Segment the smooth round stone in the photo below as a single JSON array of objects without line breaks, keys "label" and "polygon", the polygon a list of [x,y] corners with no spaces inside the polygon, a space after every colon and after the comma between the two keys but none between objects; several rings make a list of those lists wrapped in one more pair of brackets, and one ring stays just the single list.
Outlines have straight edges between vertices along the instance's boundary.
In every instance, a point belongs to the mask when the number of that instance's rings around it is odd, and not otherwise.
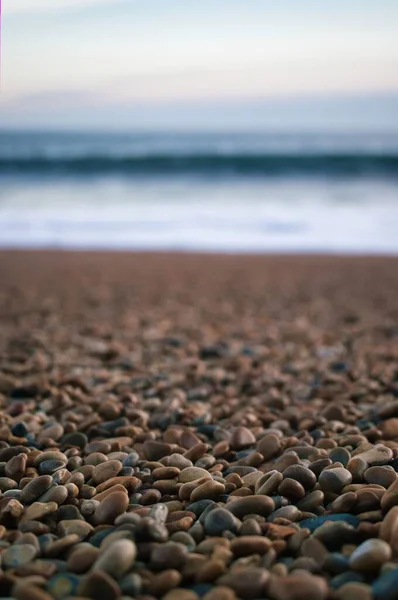
[{"label": "smooth round stone", "polygon": [[22,579],[17,580],[12,589],[12,600],[53,600],[52,596],[40,587]]},{"label": "smooth round stone", "polygon": [[80,581],[79,577],[73,574],[69,573],[59,573],[50,578],[46,585],[46,589],[51,595],[51,596],[57,600],[61,600],[67,597],[76,595]]},{"label": "smooth round stone", "polygon": [[67,464],[63,461],[59,460],[50,460],[46,461],[40,462],[39,471],[42,474],[48,474],[50,475],[54,473],[58,470],[65,467],[66,465]]},{"label": "smooth round stone", "polygon": [[188,549],[185,545],[175,542],[170,541],[155,547],[151,553],[151,564],[155,570],[172,569],[180,570],[184,565],[188,556]]},{"label": "smooth round stone", "polygon": [[79,540],[84,540],[93,530],[93,526],[83,520],[77,519],[73,519],[71,520],[67,520],[61,521],[58,525],[58,530],[61,535],[64,536],[75,534],[81,539]]},{"label": "smooth round stone", "polygon": [[352,476],[351,472],[341,466],[336,468],[323,470],[319,476],[318,481],[323,491],[338,493],[344,486],[349,485],[352,481]]},{"label": "smooth round stone", "polygon": [[61,444],[63,448],[68,447],[76,447],[82,449],[84,449],[88,442],[88,438],[84,433],[80,432],[72,432],[63,436],[61,440]]},{"label": "smooth round stone", "polygon": [[276,435],[272,434],[268,434],[262,438],[257,442],[256,448],[259,453],[263,455],[265,461],[269,461],[272,458],[278,455],[281,449],[281,441]]},{"label": "smooth round stone", "polygon": [[332,575],[338,575],[345,572],[349,570],[349,558],[340,553],[333,552],[328,554],[323,562],[323,569]]},{"label": "smooth round stone", "polygon": [[142,587],[142,581],[140,576],[136,573],[130,573],[122,578],[119,583],[122,593],[128,596],[133,597],[140,595]]},{"label": "smooth round stone", "polygon": [[364,478],[366,482],[374,484],[381,485],[387,489],[391,485],[393,484],[397,477],[396,472],[391,468],[387,466],[375,466],[367,469],[364,474]]},{"label": "smooth round stone", "polygon": [[139,455],[136,451],[132,451],[128,454],[129,455],[122,460],[123,467],[132,467],[134,468],[139,463],[140,457],[139,459]]},{"label": "smooth round stone", "polygon": [[271,540],[265,537],[257,536],[241,536],[236,538],[231,541],[230,549],[233,553],[235,557],[249,556],[255,554],[263,555],[268,552],[272,544]]},{"label": "smooth round stone", "polygon": [[128,495],[122,492],[113,492],[104,498],[100,504],[96,509],[94,515],[94,521],[97,525],[102,524],[113,524],[116,518],[127,510],[129,503]]},{"label": "smooth round stone", "polygon": [[297,502],[296,503],[297,508],[301,511],[306,511],[311,512],[322,504],[324,500],[324,493],[320,490],[314,490],[309,492],[306,496]]},{"label": "smooth round stone", "polygon": [[377,580],[373,582],[372,587],[373,594],[374,600],[397,600],[398,578],[398,568],[395,569],[380,576]]},{"label": "smooth round stone", "polygon": [[364,452],[358,454],[354,456],[352,460],[355,458],[357,459],[361,459],[366,462],[368,466],[384,465],[391,461],[393,457],[393,453],[391,449],[381,444],[377,444],[372,448]]},{"label": "smooth round stone", "polygon": [[24,504],[31,504],[36,500],[43,494],[52,486],[53,482],[51,475],[43,475],[38,477],[31,480],[22,490],[20,497],[20,501]]},{"label": "smooth round stone", "polygon": [[204,478],[210,479],[212,478],[210,473],[204,469],[199,467],[191,466],[193,467],[188,467],[182,470],[178,475],[178,481],[181,483],[185,483],[198,480]]},{"label": "smooth round stone", "polygon": [[200,516],[206,509],[209,506],[216,506],[216,504],[213,500],[207,499],[202,499],[188,505],[186,508],[187,511],[194,512],[196,516]]},{"label": "smooth round stone", "polygon": [[274,511],[268,516],[267,521],[272,522],[279,518],[287,519],[290,521],[294,522],[298,521],[302,518],[302,514],[300,510],[296,506],[292,505],[287,505],[289,506],[284,506]]},{"label": "smooth round stone", "polygon": [[116,600],[120,597],[121,593],[119,586],[111,576],[106,573],[99,571],[95,571],[89,573],[81,579],[78,589],[78,596],[85,598],[90,598],[94,600]]},{"label": "smooth round stone", "polygon": [[222,483],[215,481],[211,479],[201,484],[192,491],[190,495],[190,502],[192,503],[202,499],[215,499],[225,492],[225,487]]},{"label": "smooth round stone", "polygon": [[290,478],[285,478],[278,488],[278,493],[282,496],[289,498],[293,502],[301,500],[305,495],[305,490],[301,483],[295,480]]},{"label": "smooth round stone", "polygon": [[326,600],[328,593],[328,587],[325,579],[305,573],[301,574],[296,573],[283,577],[271,577],[267,590],[268,594],[272,600]]},{"label": "smooth round stone", "polygon": [[220,536],[225,530],[235,534],[238,530],[239,523],[238,521],[231,512],[223,508],[216,508],[207,513],[204,522],[204,529],[206,534],[212,536]]},{"label": "smooth round stone", "polygon": [[334,513],[345,513],[351,510],[356,505],[357,501],[357,496],[355,492],[348,492],[341,495],[336,498],[331,504],[328,508]]},{"label": "smooth round stone", "polygon": [[293,479],[298,482],[303,486],[305,490],[312,490],[316,483],[316,477],[314,473],[309,469],[301,465],[292,465],[283,470],[283,477]]},{"label": "smooth round stone", "polygon": [[388,488],[386,492],[381,499],[380,506],[383,511],[386,512],[394,506],[398,505],[398,478]]},{"label": "smooth round stone", "polygon": [[5,467],[4,472],[6,476],[11,478],[12,480],[19,481],[25,472],[27,459],[27,454],[20,454],[13,457],[6,463]]},{"label": "smooth round stone", "polygon": [[211,590],[212,591],[207,592],[203,598],[203,600],[237,600],[236,596],[234,592],[231,588],[224,586],[218,585]]},{"label": "smooth round stone", "polygon": [[363,583],[355,582],[347,583],[343,585],[335,592],[334,597],[338,600],[373,600],[373,595],[371,587]]},{"label": "smooth round stone", "polygon": [[79,574],[87,572],[92,566],[97,559],[100,553],[99,549],[94,546],[90,543],[81,543],[72,552],[68,557],[67,562],[67,567],[69,571]]},{"label": "smooth round stone", "polygon": [[280,484],[283,480],[283,475],[278,471],[274,470],[262,476],[256,481],[255,486],[255,493],[259,495],[267,495],[269,496],[276,492]]},{"label": "smooth round stone", "polygon": [[112,478],[117,476],[123,467],[122,463],[118,460],[110,460],[99,464],[95,467],[92,478],[96,486]]},{"label": "smooth round stone", "polygon": [[256,439],[252,432],[245,427],[241,426],[235,428],[232,432],[229,442],[230,447],[234,450],[238,450],[250,447],[256,443]]},{"label": "smooth round stone", "polygon": [[273,511],[275,505],[272,499],[267,496],[252,495],[254,496],[246,496],[230,502],[229,501],[225,508],[237,517],[241,519],[246,515],[250,514],[263,516],[266,517]]},{"label": "smooth round stone", "polygon": [[199,597],[197,593],[191,590],[184,588],[176,588],[170,591],[165,595],[163,596],[162,600],[199,600]]},{"label": "smooth round stone", "polygon": [[[157,461],[171,454],[172,450],[172,445],[165,443],[152,440],[146,440],[143,445],[145,455],[148,461]],[[170,465],[173,466],[179,466],[177,465]]]},{"label": "smooth round stone", "polygon": [[221,577],[217,580],[217,584],[231,588],[242,600],[252,600],[264,597],[269,579],[269,572],[266,570],[258,567],[249,566],[245,567],[237,567]]},{"label": "smooth round stone", "polygon": [[383,435],[383,439],[388,440],[393,440],[398,437],[398,418],[391,418],[386,420],[379,423],[378,427],[381,431]]},{"label": "smooth round stone", "polygon": [[376,571],[386,562],[390,560],[392,553],[390,545],[386,542],[382,540],[374,538],[375,539],[369,539],[364,542],[354,550],[350,557],[349,562],[350,568],[354,570],[367,572],[370,571]]},{"label": "smooth round stone", "polygon": [[1,553],[2,565],[7,569],[11,568],[15,568],[28,563],[32,561],[36,556],[38,552],[37,548],[30,544],[15,544],[7,548]]},{"label": "smooth round stone", "polygon": [[169,513],[169,509],[166,505],[162,503],[159,503],[152,506],[149,515],[150,518],[154,519],[157,523],[164,524],[166,521]]},{"label": "smooth round stone", "polygon": [[339,550],[344,543],[353,543],[356,538],[356,532],[354,528],[346,522],[342,521],[338,521],[336,522],[326,522],[315,530],[313,534],[316,538],[323,542],[324,545],[330,550]]},{"label": "smooth round stone", "polygon": [[340,462],[345,467],[347,466],[351,456],[350,452],[345,448],[343,447],[335,447],[337,448],[332,448],[329,453],[329,457],[332,461],[333,463],[338,462]]},{"label": "smooth round stone", "polygon": [[58,505],[54,502],[43,503],[41,502],[35,502],[26,508],[20,522],[33,521],[40,520],[48,515],[52,514],[58,510]]},{"label": "smooth round stone", "polygon": [[126,539],[121,539],[115,541],[108,546],[97,559],[92,568],[93,571],[102,571],[107,573],[116,579],[118,579],[130,570],[135,560],[137,553],[137,549],[135,544],[133,541]]},{"label": "smooth round stone", "polygon": [[347,583],[357,582],[362,583],[364,582],[364,578],[362,574],[351,571],[346,571],[334,577],[330,580],[329,585],[333,589],[338,589]]}]

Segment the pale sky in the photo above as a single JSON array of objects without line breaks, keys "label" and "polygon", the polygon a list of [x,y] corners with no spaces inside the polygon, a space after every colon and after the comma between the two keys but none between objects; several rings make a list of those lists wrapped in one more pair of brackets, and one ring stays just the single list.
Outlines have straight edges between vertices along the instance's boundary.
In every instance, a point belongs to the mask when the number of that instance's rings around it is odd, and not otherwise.
[{"label": "pale sky", "polygon": [[386,119],[385,104],[377,109],[372,96],[385,102],[398,93],[398,0],[208,0],[3,0],[2,47],[2,75],[0,105],[0,126],[37,123],[42,126],[68,122],[78,124],[111,125],[113,120],[134,124],[144,113],[167,120],[174,109],[174,117],[193,106],[196,115],[212,106],[233,107],[261,102],[270,109],[280,98],[282,104],[290,100],[295,107],[297,98],[305,98],[312,106],[347,97],[371,98],[373,117],[379,109],[380,118]]}]

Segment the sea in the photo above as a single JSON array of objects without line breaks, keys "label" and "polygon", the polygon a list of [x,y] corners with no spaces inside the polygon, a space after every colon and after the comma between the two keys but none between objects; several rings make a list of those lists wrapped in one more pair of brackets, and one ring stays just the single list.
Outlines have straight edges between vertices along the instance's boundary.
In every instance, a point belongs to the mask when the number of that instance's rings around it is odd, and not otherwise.
[{"label": "sea", "polygon": [[0,135],[0,248],[118,249],[247,253],[258,252],[292,253],[398,254],[398,137],[397,133],[281,132],[131,132],[125,133],[2,131]]}]

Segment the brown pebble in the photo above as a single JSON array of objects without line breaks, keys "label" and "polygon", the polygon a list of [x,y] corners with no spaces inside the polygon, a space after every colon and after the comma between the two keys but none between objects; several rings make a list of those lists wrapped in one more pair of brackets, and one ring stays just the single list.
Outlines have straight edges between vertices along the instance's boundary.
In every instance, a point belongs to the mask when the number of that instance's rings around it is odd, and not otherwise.
[{"label": "brown pebble", "polygon": [[372,589],[370,586],[363,583],[355,582],[350,582],[345,584],[338,588],[334,593],[334,597],[337,600],[373,600],[373,596]]},{"label": "brown pebble", "polygon": [[259,453],[263,455],[265,461],[267,461],[276,456],[277,456],[281,449],[281,444],[280,440],[276,435],[272,434],[268,434],[259,440],[256,447]]},{"label": "brown pebble", "polygon": [[199,566],[196,572],[196,579],[197,583],[212,583],[222,575],[226,571],[226,566],[224,562],[216,559],[212,559]]},{"label": "brown pebble", "polygon": [[174,588],[176,588],[180,583],[182,578],[181,573],[174,569],[169,569],[161,572],[152,576],[146,589],[147,592],[157,597],[164,595]]},{"label": "brown pebble", "polygon": [[52,486],[53,481],[51,475],[43,475],[33,479],[28,483],[24,487],[21,492],[19,499],[23,504],[31,504]]},{"label": "brown pebble", "polygon": [[172,445],[152,440],[148,440],[144,442],[143,447],[147,460],[156,461],[162,458],[171,454],[172,450]]},{"label": "brown pebble", "polygon": [[269,572],[265,569],[250,566],[246,567],[237,567],[217,580],[219,584],[230,588],[243,600],[252,600],[252,599],[264,597],[266,593],[266,589],[269,578]]},{"label": "brown pebble", "polygon": [[194,592],[190,590],[183,588],[176,588],[163,596],[162,600],[199,600],[199,595]]},{"label": "brown pebble", "polygon": [[188,548],[181,543],[169,541],[154,548],[151,554],[151,563],[155,570],[172,569],[181,570],[186,561],[188,553]]},{"label": "brown pebble", "polygon": [[325,600],[328,595],[328,586],[326,580],[320,577],[305,573],[301,574],[293,574],[282,577],[271,577],[267,590],[269,597],[273,600]]},{"label": "brown pebble", "polygon": [[93,599],[94,600],[116,600],[121,594],[119,586],[110,575],[101,571],[94,571],[84,576],[80,582],[78,588],[78,592],[80,596]]},{"label": "brown pebble", "polygon": [[263,555],[267,553],[272,545],[270,540],[266,537],[248,536],[240,536],[231,541],[231,545],[230,546],[231,550],[236,557],[246,556],[250,555],[255,554]]},{"label": "brown pebble", "polygon": [[285,478],[281,483],[278,488],[278,495],[284,496],[288,498],[294,502],[301,500],[305,495],[305,490],[301,483],[295,480],[290,478]]},{"label": "brown pebble", "polygon": [[390,545],[383,540],[375,538],[373,539],[368,539],[357,547],[351,555],[349,560],[350,568],[354,570],[367,573],[368,572],[377,571],[382,565],[390,560],[392,553]]},{"label": "brown pebble", "polygon": [[191,466],[193,467],[188,467],[184,469],[179,473],[178,478],[178,482],[185,483],[195,481],[203,478],[210,479],[212,478],[209,472],[202,468]]},{"label": "brown pebble", "polygon": [[135,560],[137,553],[137,549],[135,544],[133,541],[126,539],[119,539],[110,544],[100,555],[94,564],[91,570],[106,572],[116,579],[118,579],[130,570]]},{"label": "brown pebble", "polygon": [[100,464],[95,467],[92,478],[96,486],[114,477],[116,477],[123,467],[122,463],[118,460],[109,460]]},{"label": "brown pebble", "polygon": [[17,581],[12,590],[12,597],[16,600],[53,600],[52,596],[45,591],[41,588],[28,582],[21,580],[23,581]]},{"label": "brown pebble", "polygon": [[67,569],[77,574],[85,573],[90,569],[100,554],[100,550],[88,543],[82,543],[77,546],[68,557],[67,562]]},{"label": "brown pebble", "polygon": [[225,492],[225,487],[222,483],[212,480],[208,480],[203,483],[197,487],[191,492],[190,497],[190,502],[195,502],[202,499],[215,499]]},{"label": "brown pebble", "polygon": [[79,536],[80,540],[84,540],[93,530],[93,526],[83,520],[77,519],[73,519],[69,520],[64,520],[59,523],[57,528],[60,535],[65,536],[72,534]]},{"label": "brown pebble", "polygon": [[233,590],[225,586],[216,586],[211,590],[204,595],[203,600],[238,600]]},{"label": "brown pebble", "polygon": [[252,495],[228,502],[225,507],[228,510],[238,518],[242,518],[248,514],[252,514],[264,516],[268,516],[273,511],[275,506],[273,501],[270,497],[266,496]]},{"label": "brown pebble", "polygon": [[95,511],[94,516],[94,520],[95,524],[113,524],[116,517],[127,511],[129,503],[129,498],[124,492],[114,492],[102,500],[102,501]]},{"label": "brown pebble", "polygon": [[250,430],[242,426],[240,426],[233,429],[232,434],[229,440],[230,447],[234,450],[239,450],[250,447],[256,443],[256,438]]}]

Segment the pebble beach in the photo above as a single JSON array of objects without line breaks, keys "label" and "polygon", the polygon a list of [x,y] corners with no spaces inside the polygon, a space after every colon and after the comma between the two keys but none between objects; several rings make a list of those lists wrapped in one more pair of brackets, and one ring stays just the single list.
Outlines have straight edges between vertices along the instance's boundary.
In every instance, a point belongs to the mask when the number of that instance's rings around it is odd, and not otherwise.
[{"label": "pebble beach", "polygon": [[269,256],[108,252],[0,251],[0,597],[21,600],[157,600],[397,600],[398,587],[398,257]]}]

